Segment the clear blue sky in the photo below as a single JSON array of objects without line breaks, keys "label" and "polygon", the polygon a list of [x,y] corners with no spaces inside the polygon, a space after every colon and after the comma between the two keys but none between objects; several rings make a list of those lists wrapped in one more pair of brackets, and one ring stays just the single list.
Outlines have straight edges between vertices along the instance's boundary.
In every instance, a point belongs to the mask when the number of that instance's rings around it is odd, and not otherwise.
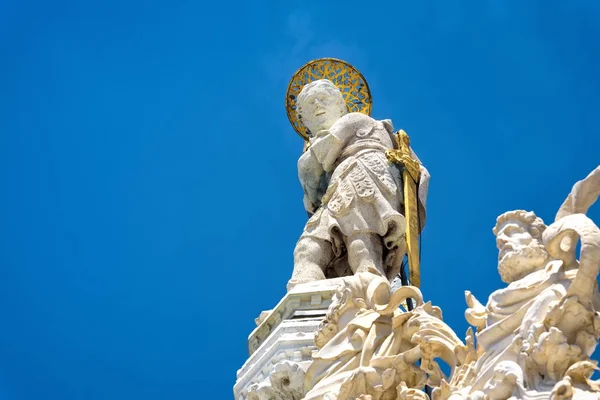
[{"label": "clear blue sky", "polygon": [[[348,60],[366,76],[373,94],[375,118],[388,118],[411,135],[414,149],[432,174],[427,223],[423,239],[422,288],[426,298],[443,307],[445,319],[462,336],[465,330],[463,290],[470,289],[482,300],[501,284],[496,272],[496,251],[491,230],[499,213],[516,208],[533,209],[549,223],[573,184],[600,163],[600,3],[596,1],[502,1],[498,0],[358,2],[218,1],[2,1],[0,5],[0,244],[0,400],[95,399],[231,399],[236,371],[247,358],[247,338],[260,311],[274,306],[281,298],[292,269],[292,251],[306,220],[295,165],[303,144],[288,124],[283,103],[287,82],[296,69],[310,59],[327,56]],[[600,222],[600,210],[590,213]]]}]

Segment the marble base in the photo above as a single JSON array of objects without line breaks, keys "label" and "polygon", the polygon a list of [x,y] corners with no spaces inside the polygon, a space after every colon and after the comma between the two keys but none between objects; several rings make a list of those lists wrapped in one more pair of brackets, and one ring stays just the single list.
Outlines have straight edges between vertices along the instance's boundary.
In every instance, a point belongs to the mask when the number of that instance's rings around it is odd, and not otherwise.
[{"label": "marble base", "polygon": [[[314,335],[324,317],[331,302],[332,297],[344,278],[337,278],[312,282],[298,285],[288,292],[272,310],[265,311],[256,319],[257,327],[248,338],[250,356],[237,373],[237,380],[234,386],[234,399],[239,400],[268,399],[273,398],[274,392],[281,391],[288,392],[285,398],[294,398],[294,382],[302,382],[304,373],[312,361],[312,355],[317,349],[314,343]],[[284,382],[283,387],[278,389],[280,381]]]}]

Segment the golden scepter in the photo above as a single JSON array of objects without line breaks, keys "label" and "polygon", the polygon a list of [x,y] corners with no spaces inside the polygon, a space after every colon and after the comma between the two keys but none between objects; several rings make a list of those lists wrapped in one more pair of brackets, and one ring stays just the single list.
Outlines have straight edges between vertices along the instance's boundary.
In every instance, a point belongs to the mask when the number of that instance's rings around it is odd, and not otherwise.
[{"label": "golden scepter", "polygon": [[386,155],[389,161],[402,167],[402,174],[404,198],[405,217],[407,222],[406,235],[408,261],[409,265],[409,284],[418,287],[420,286],[420,265],[418,236],[420,228],[420,224],[418,212],[418,203],[417,185],[420,175],[420,165],[418,161],[413,158],[411,153],[409,136],[402,129],[394,135],[396,142],[396,149],[391,149],[386,151]]}]

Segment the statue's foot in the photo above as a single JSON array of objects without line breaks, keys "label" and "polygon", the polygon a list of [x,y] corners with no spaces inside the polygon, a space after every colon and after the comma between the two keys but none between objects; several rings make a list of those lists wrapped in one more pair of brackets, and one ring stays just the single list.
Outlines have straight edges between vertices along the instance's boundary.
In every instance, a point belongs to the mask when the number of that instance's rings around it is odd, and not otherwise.
[{"label": "statue's foot", "polygon": [[306,270],[299,273],[294,273],[292,277],[288,282],[287,287],[288,292],[294,287],[299,284],[322,280],[326,279],[325,275],[322,270],[318,269],[319,270]]},{"label": "statue's foot", "polygon": [[363,273],[371,273],[382,276],[383,277],[387,279],[387,277],[382,267],[371,262],[361,262],[354,272],[354,274]]},{"label": "statue's foot", "polygon": [[300,283],[301,283],[296,280],[292,279],[290,279],[287,284],[286,286],[287,290],[287,292],[291,291],[294,287]]}]

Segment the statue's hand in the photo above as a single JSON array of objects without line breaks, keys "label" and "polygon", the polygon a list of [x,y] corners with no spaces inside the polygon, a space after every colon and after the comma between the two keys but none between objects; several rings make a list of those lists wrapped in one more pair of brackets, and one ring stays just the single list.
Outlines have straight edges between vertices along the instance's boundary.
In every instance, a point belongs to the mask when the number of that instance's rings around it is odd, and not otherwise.
[{"label": "statue's hand", "polygon": [[389,161],[408,171],[415,181],[418,180],[420,173],[420,163],[407,154],[403,154],[402,151],[391,149],[386,151],[386,156]]},{"label": "statue's hand", "polygon": [[465,311],[465,317],[468,323],[476,327],[478,331],[483,329],[485,327],[488,313],[486,307],[481,304],[470,291],[465,291],[465,297],[467,304],[469,308]]}]

